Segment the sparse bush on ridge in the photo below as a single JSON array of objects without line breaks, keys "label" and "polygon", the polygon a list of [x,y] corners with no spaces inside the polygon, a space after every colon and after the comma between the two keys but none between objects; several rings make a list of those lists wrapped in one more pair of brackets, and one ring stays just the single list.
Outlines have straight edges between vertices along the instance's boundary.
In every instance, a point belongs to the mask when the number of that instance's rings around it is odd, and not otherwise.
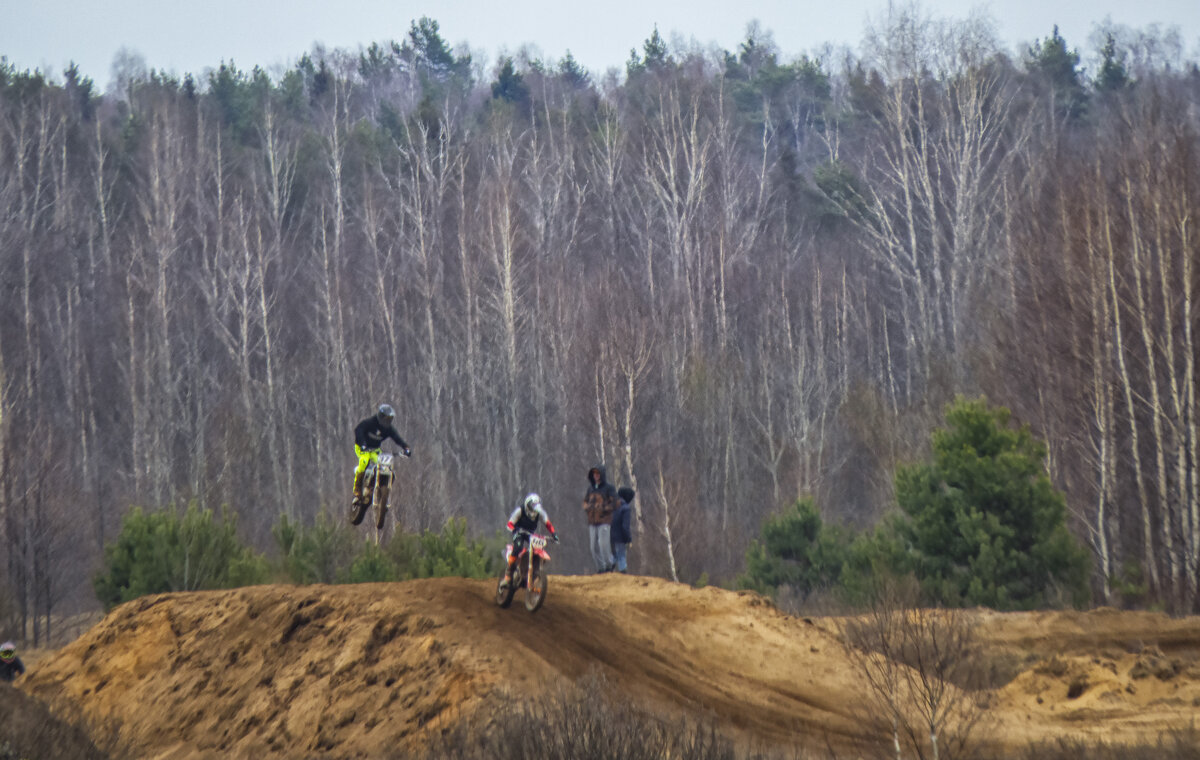
[{"label": "sparse bush on ridge", "polygon": [[[397,533],[383,545],[377,546],[371,542],[356,543],[355,531],[340,524],[328,530],[349,536],[346,550],[340,557],[341,569],[328,582],[352,583],[401,581],[420,578],[445,577],[485,578],[499,572],[500,550],[493,542],[472,538],[467,535],[465,518],[450,518],[440,532],[426,531],[419,534]],[[288,567],[303,566],[306,562],[302,555],[305,545],[303,541],[289,557]],[[288,576],[294,582],[307,582],[295,576]]]},{"label": "sparse bush on ridge", "polygon": [[363,540],[361,534],[323,512],[310,527],[281,516],[272,531],[281,555],[275,563],[239,543],[232,518],[215,520],[210,510],[199,510],[194,504],[181,516],[170,510],[147,514],[136,508],[127,515],[117,539],[106,547],[104,567],[93,579],[97,597],[107,609],[145,594],[235,587],[278,580],[301,584],[393,581],[446,576],[485,578],[499,571],[500,553],[496,542],[468,537],[465,519],[449,519],[440,532],[428,531],[418,534],[398,533],[382,546]]},{"label": "sparse bush on ridge", "polygon": [[782,753],[765,753],[746,750],[719,731],[715,724],[705,719],[656,714],[630,701],[627,695],[594,673],[573,684],[531,696],[526,700],[512,700],[496,695],[494,708],[479,711],[480,719],[459,724],[431,746],[423,760],[660,760],[664,758],[686,758],[690,760],[798,760],[815,756],[792,750]]},{"label": "sparse bush on ridge", "polygon": [[290,519],[282,514],[272,530],[280,555],[280,570],[283,576],[292,582],[302,584],[322,583],[329,584],[340,582],[344,577],[358,550],[361,540],[344,520],[339,520],[322,510],[310,526]]},{"label": "sparse bush on ridge", "polygon": [[235,519],[227,513],[215,521],[212,511],[191,504],[181,516],[171,509],[148,513],[136,508],[126,515],[118,538],[106,547],[103,568],[93,579],[97,597],[106,609],[146,594],[234,587],[261,582],[267,577],[267,566],[262,558],[241,543],[237,536]]}]

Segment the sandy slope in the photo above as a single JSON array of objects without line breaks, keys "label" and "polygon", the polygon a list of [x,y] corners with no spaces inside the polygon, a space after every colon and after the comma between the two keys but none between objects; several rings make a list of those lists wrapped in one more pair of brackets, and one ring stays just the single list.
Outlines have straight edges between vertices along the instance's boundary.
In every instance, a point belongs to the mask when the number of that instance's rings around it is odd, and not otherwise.
[{"label": "sandy slope", "polygon": [[[707,712],[737,734],[772,743],[838,743],[858,732],[862,688],[831,623],[784,616],[756,595],[687,587],[645,577],[553,577],[546,607],[532,616],[518,605],[502,611],[491,602],[492,582],[450,579],[352,586],[275,586],[151,597],[122,606],[72,644],[42,659],[21,687],[51,703],[73,702],[95,724],[118,730],[120,742],[137,757],[178,758],[371,757],[420,745],[437,731],[473,713],[496,688],[532,689],[556,679],[576,679],[595,667],[623,691],[664,711]],[[1188,724],[1200,710],[1200,618],[1173,620],[1151,614],[1114,612],[1010,614],[976,613],[990,646],[1009,655],[1026,669],[996,696],[992,736],[1007,744],[1071,733],[1135,740]]]}]

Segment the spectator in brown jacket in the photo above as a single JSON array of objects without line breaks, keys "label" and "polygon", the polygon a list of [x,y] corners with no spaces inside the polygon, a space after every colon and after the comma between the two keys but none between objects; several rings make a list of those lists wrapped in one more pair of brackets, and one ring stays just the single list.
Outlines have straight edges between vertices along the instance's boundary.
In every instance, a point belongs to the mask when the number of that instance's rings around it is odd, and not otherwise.
[{"label": "spectator in brown jacket", "polygon": [[617,506],[617,495],[615,487],[606,481],[606,471],[604,465],[598,465],[590,469],[588,475],[589,485],[583,501],[583,508],[587,516],[589,528],[589,546],[598,573],[610,572],[614,566],[611,542],[611,526],[612,518]]}]

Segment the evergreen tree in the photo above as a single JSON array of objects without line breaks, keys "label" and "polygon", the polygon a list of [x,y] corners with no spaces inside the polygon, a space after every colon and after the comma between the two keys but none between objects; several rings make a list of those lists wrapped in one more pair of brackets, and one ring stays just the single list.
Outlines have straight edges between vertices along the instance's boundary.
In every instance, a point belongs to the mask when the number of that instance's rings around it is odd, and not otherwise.
[{"label": "evergreen tree", "polygon": [[256,138],[258,126],[261,122],[262,105],[271,87],[269,79],[263,70],[257,67],[248,75],[240,70],[231,62],[227,64],[222,62],[216,71],[209,73],[209,92],[218,105],[223,122],[241,144],[252,144]]},{"label": "evergreen tree", "polygon": [[1052,486],[1044,466],[1046,447],[1034,439],[1027,426],[1012,428],[1007,409],[989,407],[985,400],[958,399],[947,411],[947,427],[933,433],[933,462],[900,468],[896,475],[897,499],[906,519],[899,521],[898,532],[909,548],[911,567],[934,600],[949,604],[985,605],[998,609],[1026,609],[1044,605],[1056,599],[1055,588],[1074,604],[1086,601],[1088,557],[1065,527],[1065,497]]},{"label": "evergreen tree", "polygon": [[1054,25],[1051,36],[1037,43],[1030,48],[1027,66],[1030,72],[1042,79],[1060,101],[1070,116],[1076,116],[1082,113],[1086,105],[1086,97],[1079,65],[1080,57],[1077,51],[1069,50],[1065,41],[1059,34],[1058,26]]},{"label": "evergreen tree", "polygon": [[655,26],[651,37],[646,40],[643,45],[644,55],[644,65],[648,70],[655,71],[665,68],[672,62],[668,53],[666,44]]},{"label": "evergreen tree", "polygon": [[1114,37],[1109,32],[1102,53],[1102,63],[1095,81],[1095,86],[1098,92],[1113,92],[1125,88],[1129,83],[1129,77],[1121,58],[1118,54]]},{"label": "evergreen tree", "polygon": [[312,526],[306,526],[299,522],[289,520],[286,515],[281,515],[280,520],[271,530],[281,554],[283,571],[292,582],[304,584],[317,583],[333,584],[341,581],[353,559],[355,550],[360,538],[346,524],[344,520],[338,520],[322,510]]},{"label": "evergreen tree", "polygon": [[645,66],[636,50],[631,47],[630,56],[626,64],[626,70],[627,78],[631,79],[645,71]]},{"label": "evergreen tree", "polygon": [[806,597],[815,590],[832,587],[838,582],[846,556],[848,541],[841,531],[825,526],[813,502],[809,498],[796,501],[787,511],[769,519],[763,527],[760,541],[754,542],[746,552],[746,571],[739,579],[739,586],[774,596],[783,585]]},{"label": "evergreen tree", "polygon": [[511,56],[503,60],[496,82],[492,86],[492,99],[499,99],[514,103],[524,103],[528,101],[529,95],[529,89],[521,74],[516,71]]},{"label": "evergreen tree", "polygon": [[590,84],[590,77],[586,70],[582,67],[568,50],[563,60],[559,62],[558,72],[559,76],[571,87],[575,89],[586,89]]},{"label": "evergreen tree", "polygon": [[400,48],[399,57],[424,78],[442,81],[457,78],[465,81],[469,79],[470,63],[470,56],[456,57],[450,47],[441,36],[438,22],[428,17],[424,17],[412,23],[407,40]]},{"label": "evergreen tree", "polygon": [[236,587],[264,581],[267,573],[265,561],[238,540],[234,520],[230,515],[217,522],[211,510],[202,510],[193,503],[181,517],[171,509],[147,514],[136,508],[123,519],[121,532],[113,543],[106,545],[103,570],[94,578],[94,587],[98,598],[107,609],[140,596],[155,593]]}]

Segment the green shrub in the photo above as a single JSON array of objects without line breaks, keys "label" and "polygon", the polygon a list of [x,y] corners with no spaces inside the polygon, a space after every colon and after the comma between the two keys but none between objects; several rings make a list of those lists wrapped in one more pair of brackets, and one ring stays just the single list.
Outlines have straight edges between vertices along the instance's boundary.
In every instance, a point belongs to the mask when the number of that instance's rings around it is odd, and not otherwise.
[{"label": "green shrub", "polygon": [[452,576],[476,578],[489,577],[499,571],[500,551],[494,542],[468,538],[465,518],[449,519],[440,532],[426,531],[421,534],[397,533],[380,547],[364,539],[362,533],[322,512],[312,526],[306,527],[282,516],[272,531],[282,554],[282,572],[294,583],[351,583],[400,581],[409,579]]},{"label": "green shrub", "polygon": [[472,578],[483,578],[491,576],[494,570],[498,571],[499,552],[488,550],[487,542],[467,537],[465,518],[450,518],[439,534],[428,530],[420,536],[420,551],[413,568],[406,570],[406,576],[419,578],[452,576]]},{"label": "green shrub", "polygon": [[811,499],[803,499],[781,514],[768,519],[762,530],[762,539],[753,543],[746,553],[746,571],[739,579],[738,586],[775,597],[780,588],[786,586],[799,596],[801,601],[814,591],[831,587],[838,583],[847,557],[849,537],[842,529],[825,525]]},{"label": "green shrub", "polygon": [[382,582],[388,582],[401,580],[395,563],[380,547],[373,543],[366,543],[354,558],[345,575],[345,581],[349,583]]},{"label": "green shrub", "polygon": [[181,516],[171,509],[147,514],[137,507],[126,515],[118,538],[106,547],[103,569],[93,580],[97,597],[107,609],[143,595],[163,592],[223,588],[262,582],[266,577],[266,563],[238,540],[234,518],[226,513],[217,521],[210,510],[202,510],[192,503]]},{"label": "green shrub", "polygon": [[282,570],[286,577],[294,583],[303,584],[323,583],[328,584],[341,582],[353,561],[360,538],[346,522],[334,518],[322,510],[318,515],[313,525],[308,526],[289,520],[286,515],[282,515],[272,531],[281,553]]},{"label": "green shrub", "polygon": [[1044,605],[1056,594],[1063,593],[1076,605],[1087,598],[1088,555],[1065,527],[1065,497],[1052,486],[1044,466],[1045,446],[1034,439],[1027,426],[1012,428],[1007,408],[988,406],[985,400],[958,399],[946,412],[947,427],[933,434],[933,462],[900,468],[896,475],[896,493],[904,518],[897,523],[900,537],[909,548],[910,566],[933,600],[946,604],[984,605],[997,609],[1026,609]]}]

